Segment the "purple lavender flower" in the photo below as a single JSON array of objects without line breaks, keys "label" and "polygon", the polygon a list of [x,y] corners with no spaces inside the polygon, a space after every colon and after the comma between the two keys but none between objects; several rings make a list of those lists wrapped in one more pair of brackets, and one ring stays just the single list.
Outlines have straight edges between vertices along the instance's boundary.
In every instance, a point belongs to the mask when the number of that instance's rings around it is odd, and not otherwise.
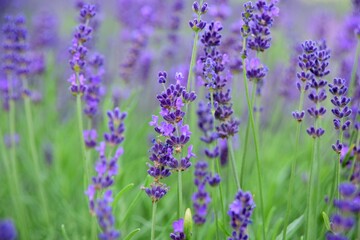
[{"label": "purple lavender flower", "polygon": [[260,82],[266,75],[268,70],[267,69],[260,61],[258,58],[252,58],[249,62],[247,59],[244,61],[247,61],[246,67],[246,71],[247,77],[250,81]]},{"label": "purple lavender flower", "polygon": [[190,139],[191,133],[188,125],[183,124],[183,120],[185,116],[183,109],[184,106],[192,102],[196,99],[196,94],[193,92],[187,92],[180,82],[183,77],[181,73],[177,73],[175,77],[176,81],[176,84],[171,84],[166,89],[165,84],[167,80],[167,72],[160,72],[158,75],[158,82],[163,85],[165,90],[157,96],[161,109],[160,114],[163,120],[159,123],[159,116],[153,115],[152,120],[149,124],[154,127],[155,132],[159,134],[159,138],[153,140],[153,145],[150,151],[151,153],[149,158],[151,162],[148,166],[148,174],[154,178],[154,181],[150,188],[145,188],[146,192],[153,202],[157,202],[161,198],[167,193],[167,189],[166,185],[160,182],[161,179],[170,176],[172,171],[184,171],[191,166],[191,158],[195,156],[192,151],[192,145],[189,146],[185,156],[184,149]]},{"label": "purple lavender flower", "polygon": [[96,14],[92,13],[89,13],[89,9],[93,9],[93,5],[84,4],[80,12],[80,19],[83,24],[81,24],[77,27],[73,36],[72,45],[69,49],[69,51],[71,58],[69,62],[73,73],[68,81],[71,83],[70,91],[75,95],[83,95],[87,87],[85,83],[85,78],[84,74],[85,74],[84,68],[86,63],[86,58],[88,50],[84,44],[88,42],[91,38],[92,33],[93,29],[89,26],[89,22],[91,18]]},{"label": "purple lavender flower", "polygon": [[192,197],[195,214],[193,216],[194,223],[200,225],[205,224],[207,212],[208,206],[211,200],[209,193],[206,190],[206,185],[209,179],[208,166],[207,162],[203,161],[200,161],[196,163],[195,167],[195,171],[194,173],[195,177],[194,184],[195,184],[197,188],[197,192],[194,193]]},{"label": "purple lavender flower", "polygon": [[194,12],[197,16],[197,18],[196,18],[191,21],[189,21],[189,25],[191,29],[195,32],[199,32],[203,30],[205,28],[206,24],[206,22],[204,22],[201,20],[201,16],[207,12],[208,8],[208,4],[207,3],[203,3],[200,7],[200,4],[196,1],[195,0],[192,7]]},{"label": "purple lavender flower", "polygon": [[42,48],[46,48],[53,47],[55,46],[59,38],[58,37],[57,29],[58,31],[58,19],[57,19],[55,14],[47,11],[41,11],[34,19],[33,24],[34,31],[37,34],[33,34],[33,36],[31,42],[33,47],[37,49]]},{"label": "purple lavender flower", "polygon": [[109,111],[108,110],[107,115],[109,119],[108,124],[108,128],[110,132],[104,134],[104,138],[107,143],[112,146],[115,146],[121,144],[124,139],[123,134],[125,130],[124,124],[123,122],[127,115],[128,114],[120,112],[119,108],[115,108],[113,111]]},{"label": "purple lavender flower", "polygon": [[231,226],[233,229],[232,236],[228,240],[244,240],[248,239],[247,231],[247,227],[251,222],[251,217],[254,207],[255,209],[255,204],[253,200],[252,196],[250,192],[244,192],[241,189],[236,195],[235,199],[230,205],[228,214],[231,219]]},{"label": "purple lavender flower", "polygon": [[180,219],[178,220],[173,222],[173,233],[170,234],[170,238],[174,240],[185,240],[186,237],[184,231],[184,219]]},{"label": "purple lavender flower", "polygon": [[9,105],[9,100],[18,100],[21,96],[21,94],[30,95],[30,93],[27,89],[23,89],[21,78],[26,77],[29,72],[29,60],[26,55],[28,47],[26,40],[27,40],[27,31],[25,25],[25,19],[23,16],[13,17],[9,16],[5,18],[5,24],[3,28],[4,39],[3,46],[3,71],[5,74],[5,78],[1,79],[1,86],[3,105],[4,109],[8,111]]},{"label": "purple lavender flower", "polygon": [[105,71],[103,66],[104,58],[99,54],[94,54],[88,62],[87,74],[87,86],[84,97],[85,103],[84,113],[90,118],[93,118],[98,112],[99,105],[101,100],[101,98],[104,94],[104,88],[102,85],[102,79]]},{"label": "purple lavender flower", "polygon": [[12,220],[8,219],[4,219],[6,220],[0,220],[0,240],[13,240],[17,239],[17,232],[14,224]]},{"label": "purple lavender flower", "polygon": [[[350,103],[351,99],[346,96],[347,92],[347,88],[345,85],[345,80],[343,79],[334,79],[333,84],[329,84],[329,91],[333,96],[334,97],[330,100],[334,106],[335,107],[331,110],[335,117],[333,121],[335,130],[340,130],[340,135],[342,135],[342,132],[347,130],[350,126],[350,120],[345,120],[346,118],[350,116],[352,111],[347,105]],[[338,139],[336,143],[332,145],[333,150],[339,154],[340,154],[342,147],[342,143]]]},{"label": "purple lavender flower", "polygon": [[352,183],[343,183],[339,185],[339,191],[342,198],[334,200],[334,206],[340,211],[331,217],[331,232],[326,233],[326,240],[339,239],[348,239],[345,234],[348,232],[355,226],[356,222],[355,215],[360,212],[360,206],[359,191],[357,186]]},{"label": "purple lavender flower", "polygon": [[86,147],[91,148],[95,148],[95,147],[97,143],[97,133],[96,129],[93,129],[89,130],[84,130],[83,135],[84,140],[86,145]]},{"label": "purple lavender flower", "polygon": [[111,204],[113,200],[112,195],[112,190],[108,190],[104,193],[104,197],[97,200],[96,208],[95,210],[99,225],[102,231],[99,235],[99,239],[104,240],[115,240],[119,238],[120,236],[120,232],[114,229],[115,222],[115,218],[112,214],[112,209]]},{"label": "purple lavender flower", "polygon": [[[304,80],[309,86],[312,91],[308,94],[308,98],[314,103],[314,106],[310,107],[307,112],[311,117],[315,119],[315,122],[326,113],[326,109],[320,105],[327,97],[325,87],[328,83],[322,78],[329,74],[328,65],[328,61],[330,57],[330,51],[328,50],[325,42],[316,43],[311,41],[303,43],[303,47],[305,54],[299,57],[300,62],[299,63],[300,68],[307,70],[309,72],[302,72],[299,76],[305,76]],[[320,127],[316,128],[312,126],[307,129],[307,133],[314,138],[320,137],[324,134],[324,130]],[[298,86],[300,85],[298,82]]]},{"label": "purple lavender flower", "polygon": [[270,47],[271,41],[270,32],[270,28],[273,23],[273,18],[279,14],[279,9],[275,5],[274,1],[268,3],[262,0],[258,0],[255,5],[256,6],[256,10],[252,16],[251,21],[248,25],[250,28],[250,32],[251,34],[248,40],[247,44],[248,48],[254,50],[258,52],[263,52]]}]

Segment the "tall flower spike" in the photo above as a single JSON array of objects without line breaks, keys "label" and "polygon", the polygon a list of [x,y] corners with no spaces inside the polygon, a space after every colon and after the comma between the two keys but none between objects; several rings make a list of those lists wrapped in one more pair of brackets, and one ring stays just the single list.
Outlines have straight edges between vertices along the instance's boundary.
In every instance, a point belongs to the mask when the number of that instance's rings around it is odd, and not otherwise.
[{"label": "tall flower spike", "polygon": [[255,204],[252,196],[250,192],[244,192],[240,190],[236,195],[235,200],[230,204],[229,209],[228,215],[230,216],[231,222],[231,226],[233,230],[232,234],[229,240],[244,240],[248,239],[247,231],[247,227],[251,222],[251,217],[254,207],[255,209]]},{"label": "tall flower spike", "polygon": [[338,213],[334,214],[331,218],[331,232],[326,233],[326,239],[329,240],[338,239],[342,239],[347,240],[346,234],[355,226],[356,220],[355,216],[360,212],[359,190],[357,186],[352,183],[341,183],[338,190],[340,193],[342,199],[334,199],[334,207],[338,209]]},{"label": "tall flower spike", "polygon": [[[342,136],[342,132],[347,130],[350,126],[350,120],[345,120],[350,116],[352,111],[347,105],[350,103],[351,99],[347,97],[347,88],[345,84],[345,79],[334,79],[332,84],[329,84],[329,91],[333,96],[331,103],[335,106],[331,111],[335,117],[333,121],[335,129],[340,131]],[[340,154],[342,148],[342,144],[339,139],[334,145],[332,145],[333,150],[339,154]]]},{"label": "tall flower spike", "polygon": [[206,185],[209,179],[208,166],[207,162],[204,161],[200,161],[196,163],[195,168],[195,173],[194,171],[195,178],[194,183],[197,188],[197,192],[194,193],[192,197],[194,211],[195,213],[193,217],[195,224],[200,225],[205,224],[208,206],[211,200],[209,193],[206,190]]},{"label": "tall flower spike", "polygon": [[170,238],[174,240],[185,240],[186,238],[186,236],[184,232],[184,219],[180,219],[178,220],[173,222],[173,228],[174,232],[170,234]]},{"label": "tall flower spike", "polygon": [[185,115],[183,108],[186,104],[193,102],[196,98],[195,92],[187,92],[185,88],[180,83],[183,76],[180,72],[175,74],[176,84],[172,84],[167,87],[164,85],[167,81],[167,72],[160,72],[158,75],[158,82],[164,86],[164,91],[156,96],[161,108],[160,115],[162,119],[161,121],[157,115],[153,115],[149,125],[154,127],[154,131],[158,134],[157,138],[153,140],[153,145],[150,150],[150,155],[149,160],[152,162],[148,164],[148,174],[154,178],[154,181],[150,187],[145,189],[146,194],[151,198],[152,202],[158,202],[168,191],[168,187],[163,183],[159,181],[164,178],[170,176],[173,171],[184,171],[191,166],[191,158],[195,156],[192,151],[192,147],[191,145],[187,148],[187,152],[184,148],[190,140],[191,133],[188,125],[182,123]]},{"label": "tall flower spike", "polygon": [[201,7],[197,1],[195,1],[192,7],[194,12],[197,16],[198,17],[191,21],[189,21],[189,25],[191,29],[195,32],[199,32],[203,30],[205,28],[206,24],[206,22],[204,22],[201,20],[201,16],[206,13],[208,9],[208,5],[207,3],[203,3]]},{"label": "tall flower spike", "polygon": [[[328,50],[325,42],[315,43],[310,41],[304,43],[303,47],[306,54],[304,54],[298,59],[300,60],[299,65],[302,69],[306,69],[310,72],[304,73],[306,77],[308,76],[307,80],[311,91],[308,95],[308,97],[314,104],[312,107],[308,108],[308,114],[313,118],[316,124],[318,118],[322,117],[326,113],[326,109],[320,105],[327,97],[325,87],[327,85],[327,81],[322,79],[324,77],[329,74],[328,65],[328,61],[330,57],[330,51]],[[320,127],[316,128],[312,126],[306,130],[311,137],[316,138],[320,137],[324,134],[324,130]]]},{"label": "tall flower spike", "polygon": [[81,24],[77,27],[73,36],[72,45],[69,49],[69,52],[71,56],[69,63],[71,68],[73,72],[68,81],[71,83],[70,90],[72,94],[77,95],[83,95],[87,87],[84,74],[85,74],[84,69],[86,63],[86,59],[88,50],[84,44],[88,42],[91,38],[92,32],[93,31],[89,24],[90,19],[96,14],[92,12],[94,10],[94,6],[90,5],[84,4],[80,12],[80,19],[83,24]]}]

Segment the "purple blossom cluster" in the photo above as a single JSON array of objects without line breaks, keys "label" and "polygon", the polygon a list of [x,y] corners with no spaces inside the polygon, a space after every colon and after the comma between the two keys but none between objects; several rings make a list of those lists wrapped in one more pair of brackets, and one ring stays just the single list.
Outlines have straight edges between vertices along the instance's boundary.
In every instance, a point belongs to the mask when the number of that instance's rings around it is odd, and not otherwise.
[{"label": "purple blossom cluster", "polygon": [[84,96],[85,103],[84,112],[89,118],[94,118],[98,112],[101,99],[105,92],[105,90],[102,85],[104,73],[105,73],[104,68],[104,57],[99,54],[95,53],[89,60],[86,74],[87,78],[87,87]]},{"label": "purple blossom cluster", "polygon": [[[309,86],[311,90],[308,96],[309,100],[313,102],[314,106],[310,107],[307,112],[311,117],[315,119],[315,124],[317,119],[323,116],[326,112],[326,108],[320,105],[327,97],[325,88],[328,82],[322,78],[326,76],[331,72],[327,68],[329,64],[330,52],[327,48],[325,41],[322,42],[318,43],[310,42],[307,50],[314,51],[313,54],[310,54],[310,57],[306,63],[309,68],[311,81],[308,82]],[[325,131],[321,127],[317,126],[310,126],[307,130],[308,135],[314,138],[321,137]]]},{"label": "purple blossom cluster", "polygon": [[170,238],[173,240],[185,240],[186,238],[186,236],[184,232],[184,219],[180,219],[178,220],[173,222],[173,232],[170,234]]},{"label": "purple blossom cluster", "polygon": [[159,116],[155,115],[152,116],[152,120],[149,124],[154,127],[155,132],[159,135],[157,138],[153,140],[153,145],[150,150],[151,153],[149,159],[152,164],[149,164],[148,174],[155,179],[150,188],[145,188],[145,191],[152,200],[152,202],[157,202],[167,193],[168,189],[166,185],[159,180],[170,176],[172,171],[184,171],[191,166],[190,159],[196,155],[192,151],[192,145],[188,146],[187,153],[183,149],[190,139],[191,133],[188,125],[183,122],[186,113],[184,112],[183,107],[196,99],[196,95],[195,92],[187,92],[185,88],[179,83],[183,80],[183,76],[180,72],[175,75],[176,84],[171,84],[166,89],[165,84],[167,81],[167,72],[160,72],[159,75],[158,82],[163,85],[164,89],[162,93],[157,95],[161,110],[160,113],[162,120],[159,124]]},{"label": "purple blossom cluster", "polygon": [[194,174],[195,178],[194,183],[197,188],[197,192],[194,193],[192,197],[194,211],[195,213],[193,217],[195,224],[200,225],[204,224],[206,221],[206,217],[207,213],[208,205],[211,201],[210,195],[209,194],[206,189],[206,186],[209,181],[209,177],[208,166],[207,162],[203,161],[198,161],[195,166],[195,170]]},{"label": "purple blossom cluster", "polygon": [[205,28],[206,24],[207,23],[201,20],[201,16],[205,14],[208,10],[208,5],[206,2],[201,5],[200,5],[198,1],[195,1],[192,7],[194,12],[197,16],[197,18],[192,19],[194,20],[189,21],[189,25],[191,29],[195,32],[199,32],[203,30]]},{"label": "purple blossom cluster", "polygon": [[246,68],[246,73],[247,77],[250,81],[254,81],[256,84],[257,95],[261,95],[261,89],[264,83],[263,81],[268,71],[266,66],[262,64],[257,57],[250,59],[250,62],[247,58],[248,54],[247,49],[252,49],[258,56],[258,53],[263,52],[268,49],[271,45],[271,32],[270,30],[273,24],[274,18],[279,15],[279,8],[276,6],[277,0],[270,1],[269,3],[262,0],[258,0],[254,6],[252,2],[248,2],[244,4],[244,10],[242,13],[242,18],[243,24],[240,31],[243,38],[246,39],[246,45],[241,58],[246,59],[247,63]]},{"label": "purple blossom cluster", "polygon": [[3,240],[16,240],[18,235],[14,224],[12,220],[8,219],[4,219],[6,220],[0,220],[0,239]]},{"label": "purple blossom cluster", "polygon": [[244,192],[241,189],[236,195],[235,199],[230,205],[228,214],[231,219],[231,226],[233,230],[232,234],[229,240],[247,240],[249,237],[247,233],[247,227],[251,222],[251,217],[254,207],[255,209],[255,204],[253,200],[252,194],[249,192]]},{"label": "purple blossom cluster", "polygon": [[257,52],[263,52],[270,47],[271,44],[270,29],[273,24],[274,17],[279,15],[279,8],[275,4],[279,1],[273,0],[269,2],[262,0],[258,0],[255,5],[255,7],[252,6],[250,1],[246,8],[246,12],[250,12],[251,20],[248,24],[250,33],[250,37],[248,37],[247,47]]},{"label": "purple blossom cluster", "polygon": [[92,5],[84,4],[80,12],[80,20],[81,24],[77,27],[73,36],[72,45],[69,49],[69,51],[71,58],[69,62],[73,72],[68,81],[71,83],[70,90],[72,94],[82,96],[85,92],[87,88],[85,74],[86,56],[87,58],[88,48],[84,44],[88,42],[91,38],[93,30],[89,25],[90,20],[95,16],[95,7]]},{"label": "purple blossom cluster", "polygon": [[27,55],[28,51],[27,36],[27,32],[25,24],[25,18],[22,16],[15,17],[7,16],[5,19],[5,24],[3,28],[3,33],[4,37],[3,44],[3,56],[2,60],[3,64],[3,71],[5,76],[0,82],[0,89],[2,93],[3,108],[8,111],[9,107],[9,101],[12,100],[17,101],[22,95],[26,96],[30,96],[30,91],[23,86],[22,79],[24,79],[28,76],[29,72],[29,65],[30,63]]},{"label": "purple blossom cluster", "polygon": [[[335,107],[331,110],[336,119],[333,120],[334,128],[340,131],[341,133],[349,129],[351,123],[350,120],[345,120],[350,116],[352,111],[347,105],[350,103],[351,99],[346,96],[348,88],[346,87],[344,79],[337,78],[333,80],[333,84],[329,84],[329,91],[333,96],[331,102]],[[333,150],[339,154],[340,154],[343,146],[342,140],[337,140],[335,144],[332,145]]]},{"label": "purple blossom cluster", "polygon": [[[95,168],[97,175],[92,178],[92,182],[87,189],[86,194],[89,198],[90,212],[96,215],[102,231],[99,235],[100,239],[108,240],[117,239],[121,234],[114,228],[115,222],[112,212],[111,202],[113,201],[112,196],[112,191],[108,189],[114,184],[114,179],[118,172],[118,160],[123,153],[123,148],[118,146],[125,140],[123,135],[125,128],[123,122],[126,116],[126,113],[122,113],[117,107],[114,110],[107,113],[109,119],[108,123],[109,133],[104,134],[104,141],[99,144],[96,149],[99,154],[99,158],[95,166]],[[96,140],[92,139],[96,136],[96,132],[89,132],[87,146],[90,147],[96,146]],[[116,149],[115,154],[110,158],[106,156],[106,148],[110,147],[110,155],[115,147]]]},{"label": "purple blossom cluster", "polygon": [[343,183],[339,185],[339,190],[341,197],[340,199],[334,199],[334,207],[338,209],[339,212],[335,214],[331,217],[331,232],[326,233],[326,240],[347,240],[346,234],[355,226],[356,220],[355,216],[360,213],[360,193],[358,188],[356,184],[350,183]]},{"label": "purple blossom cluster", "polygon": [[231,93],[230,89],[226,89],[226,84],[232,77],[230,73],[224,72],[226,63],[224,55],[219,52],[218,47],[220,45],[221,37],[220,31],[222,30],[222,25],[218,22],[212,22],[208,27],[201,39],[204,46],[204,55],[201,59],[203,63],[203,75],[204,85],[210,92],[205,96],[209,102],[211,109],[215,109],[214,116],[220,123],[216,128],[217,133],[219,138],[226,139],[235,135],[238,131],[239,121],[232,117],[233,112],[231,98]]}]

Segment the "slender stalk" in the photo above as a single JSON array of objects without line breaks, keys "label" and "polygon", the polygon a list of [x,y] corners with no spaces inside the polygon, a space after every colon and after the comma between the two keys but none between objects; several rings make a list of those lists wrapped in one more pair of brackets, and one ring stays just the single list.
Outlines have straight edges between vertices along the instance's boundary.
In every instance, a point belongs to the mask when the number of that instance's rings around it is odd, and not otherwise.
[{"label": "slender stalk", "polygon": [[[255,148],[256,158],[256,163],[258,175],[258,179],[260,198],[260,203],[262,219],[262,231],[263,239],[266,239],[265,213],[263,195],[262,183],[261,174],[261,170],[259,153],[259,149],[257,136],[254,119],[252,108],[253,109],[252,101],[251,103],[250,99],[246,73],[246,63],[244,58],[243,65],[243,77],[245,89],[247,103],[249,111],[250,119],[251,126],[253,135]],[[243,49],[246,49],[246,38],[244,38],[243,43]]]},{"label": "slender stalk", "polygon": [[216,228],[216,239],[218,240],[220,239],[219,234],[219,225],[217,204],[218,206],[217,202],[216,193],[216,189],[213,189],[213,198],[212,198],[214,205],[214,213]]},{"label": "slender stalk", "polygon": [[[195,80],[194,82],[192,81],[193,77],[193,68],[194,68],[197,55],[198,40],[199,36],[199,32],[197,31],[195,31],[195,36],[194,36],[192,52],[190,64],[189,69],[189,71],[187,83],[187,91],[193,90],[195,87]],[[198,15],[197,20],[200,21],[201,17],[201,15]],[[204,5],[203,4],[203,0],[200,1],[200,6]]]},{"label": "slender stalk", "polygon": [[[245,136],[244,145],[244,149],[242,159],[241,173],[240,178],[240,185],[242,185],[244,181],[244,177],[245,167],[247,153],[248,145],[249,134],[250,126],[250,114],[249,114],[247,123]],[[252,91],[252,94],[251,101],[254,102],[256,91],[256,87],[254,87]]]},{"label": "slender stalk", "polygon": [[[20,180],[17,161],[16,158],[16,152],[15,129],[15,117],[16,109],[15,100],[11,99],[9,101],[9,117],[10,139],[10,145],[11,143],[10,152],[10,157],[11,181],[14,186],[12,197],[15,207],[14,207],[19,229],[20,229],[20,233],[24,236],[28,236],[27,222],[26,224],[27,219],[27,215],[26,210],[23,204],[20,199],[22,195],[22,191],[20,185]],[[12,96],[12,88],[10,83],[9,95]]]},{"label": "slender stalk", "polygon": [[317,140],[315,137],[313,147],[313,155],[310,162],[310,173],[308,190],[307,197],[308,195],[307,202],[307,210],[306,229],[306,238],[304,239],[308,240],[313,239],[309,236],[311,236],[310,226],[312,213],[312,207],[313,189],[313,174],[314,166],[316,159],[316,148]]},{"label": "slender stalk", "polygon": [[182,214],[182,171],[178,171],[178,219],[180,219]]},{"label": "slender stalk", "polygon": [[238,175],[237,168],[236,164],[234,151],[232,142],[230,141],[229,140],[228,146],[230,154],[231,162],[233,173],[237,188],[237,191],[241,189],[241,188]]},{"label": "slender stalk", "polygon": [[[220,202],[221,206],[222,216],[224,219],[226,215],[225,214],[224,203],[223,196],[222,185],[220,182],[219,187]],[[214,102],[213,93],[213,89],[210,89],[210,96],[211,112],[213,120],[215,121],[215,115]],[[221,172],[219,163],[219,159],[215,158],[214,161],[214,167],[213,172],[215,172],[214,169],[216,169],[216,171],[219,175],[221,178]],[[210,147],[212,147],[211,145]]]},{"label": "slender stalk", "polygon": [[[34,171],[37,183],[36,183],[39,193],[43,211],[44,213],[46,222],[49,227],[51,226],[50,214],[49,213],[48,203],[44,187],[44,184],[42,183],[41,174],[42,176],[40,165],[40,161],[36,147],[36,141],[34,131],[34,127],[32,114],[31,109],[31,105],[29,97],[25,97],[24,100],[25,107],[25,111],[27,126],[28,136],[28,140],[30,147],[31,154],[33,162]],[[25,89],[27,89],[27,83],[26,78],[23,82]]]},{"label": "slender stalk", "polygon": [[[288,201],[285,219],[283,233],[283,240],[286,240],[287,230],[288,225],[291,211],[293,191],[295,182],[296,169],[297,161],[298,156],[297,156],[300,139],[301,122],[297,122],[296,139],[294,153],[295,158],[292,163],[290,176],[290,180],[288,192]],[[304,97],[305,93],[303,89],[301,89],[299,104],[298,111],[301,111],[303,107]]]},{"label": "slender stalk", "polygon": [[89,174],[89,169],[88,164],[87,153],[84,140],[83,139],[83,131],[84,131],[82,115],[82,110],[81,95],[77,95],[76,97],[77,107],[77,115],[79,132],[80,142],[82,151],[82,155],[84,163],[84,185],[84,189],[88,188],[87,187],[87,183],[90,177]]},{"label": "slender stalk", "polygon": [[[337,199],[340,199],[340,194],[338,190],[337,192],[337,189],[341,181],[341,177],[340,172],[341,168],[340,164],[341,158],[341,154],[338,154],[338,156],[336,164],[336,174],[335,179],[334,194],[334,196],[335,194]],[[340,143],[344,142],[343,141],[343,132],[340,127]],[[341,118],[340,126],[342,126],[342,120]]]},{"label": "slender stalk", "polygon": [[157,204],[155,201],[153,204],[152,217],[152,221],[151,236],[151,240],[155,240],[155,229],[156,213]]},{"label": "slender stalk", "polygon": [[358,67],[358,63],[360,52],[360,38],[358,38],[357,43],[355,55],[354,62],[352,69],[351,76],[351,81],[349,86],[349,90],[350,96],[353,96],[353,94],[355,90],[356,85],[356,81],[355,80]]},{"label": "slender stalk", "polygon": [[[219,188],[220,204],[221,205],[222,217],[225,218],[225,216],[226,216],[224,207],[225,207],[223,198],[223,194],[222,185],[220,181]],[[216,158],[215,160],[215,166],[217,173],[218,171],[219,176],[221,175],[220,172],[220,165],[218,160]]]},{"label": "slender stalk", "polygon": [[187,91],[193,90],[195,87],[195,81],[191,81],[193,80],[193,70],[194,68],[197,55],[198,42],[199,34],[198,32],[195,32],[195,35],[193,41],[193,45],[191,59],[189,67],[189,71],[187,83]]}]

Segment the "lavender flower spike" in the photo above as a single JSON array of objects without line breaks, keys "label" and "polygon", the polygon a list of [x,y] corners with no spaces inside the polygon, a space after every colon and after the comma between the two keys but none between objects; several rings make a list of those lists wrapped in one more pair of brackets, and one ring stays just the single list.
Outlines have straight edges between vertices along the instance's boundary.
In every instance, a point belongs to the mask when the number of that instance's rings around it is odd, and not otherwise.
[{"label": "lavender flower spike", "polygon": [[184,231],[184,219],[179,219],[178,221],[174,221],[173,224],[173,228],[174,232],[170,234],[170,238],[174,240],[185,240],[186,238]]},{"label": "lavender flower spike", "polygon": [[183,109],[184,106],[195,100],[196,96],[194,92],[187,92],[185,88],[180,84],[180,80],[183,78],[181,73],[175,73],[176,84],[171,84],[166,89],[165,84],[167,80],[167,72],[160,72],[158,82],[164,86],[165,90],[157,96],[161,109],[160,114],[163,120],[159,123],[159,116],[153,115],[149,125],[154,127],[154,131],[158,134],[163,137],[164,140],[160,140],[161,138],[154,139],[152,148],[150,149],[151,153],[149,159],[153,163],[149,165],[148,174],[154,178],[154,181],[150,188],[145,188],[145,191],[154,203],[159,200],[167,193],[168,189],[165,184],[161,183],[160,180],[169,176],[170,176],[173,171],[184,171],[190,167],[191,165],[190,159],[195,156],[192,151],[192,146],[190,145],[187,149],[187,154],[184,150],[185,145],[189,142],[191,134],[188,125],[183,124],[185,113]]},{"label": "lavender flower spike", "polygon": [[247,226],[251,223],[251,217],[254,207],[255,209],[255,204],[252,196],[250,192],[244,192],[240,190],[236,195],[235,200],[230,205],[228,214],[231,219],[231,226],[233,229],[232,236],[227,240],[248,240],[247,230]]},{"label": "lavender flower spike", "polygon": [[16,240],[17,238],[17,233],[16,229],[12,220],[7,219],[5,220],[0,220],[0,240]]}]

